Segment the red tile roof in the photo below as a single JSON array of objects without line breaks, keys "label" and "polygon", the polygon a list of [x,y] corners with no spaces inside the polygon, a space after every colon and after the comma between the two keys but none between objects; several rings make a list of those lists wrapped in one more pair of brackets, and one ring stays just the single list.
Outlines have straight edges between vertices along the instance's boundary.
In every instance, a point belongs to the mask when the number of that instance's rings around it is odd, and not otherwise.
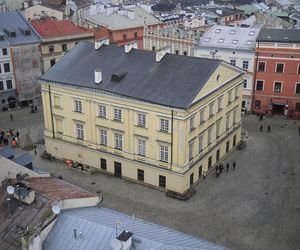
[{"label": "red tile roof", "polygon": [[92,32],[87,29],[79,26],[75,24],[68,20],[55,20],[47,19],[40,21],[36,20],[32,20],[31,23],[34,28],[41,37],[59,36],[70,35],[80,33]]}]

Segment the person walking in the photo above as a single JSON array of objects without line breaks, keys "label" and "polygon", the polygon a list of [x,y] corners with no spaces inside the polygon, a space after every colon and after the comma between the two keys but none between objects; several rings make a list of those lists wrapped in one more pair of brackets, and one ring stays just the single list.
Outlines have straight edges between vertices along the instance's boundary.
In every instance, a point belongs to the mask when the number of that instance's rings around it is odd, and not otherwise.
[{"label": "person walking", "polygon": [[263,129],[263,125],[261,123],[260,127],[260,131],[261,133]]},{"label": "person walking", "polygon": [[298,136],[300,136],[300,125],[298,128]]},{"label": "person walking", "polygon": [[271,133],[271,129],[270,125],[268,125],[267,132],[267,133]]},{"label": "person walking", "polygon": [[234,161],[232,165],[233,167],[233,172],[235,170],[236,164]]},{"label": "person walking", "polygon": [[216,178],[218,178],[219,172],[219,166],[217,164],[215,168],[216,172]]},{"label": "person walking", "polygon": [[13,114],[10,114],[10,121],[11,121],[15,120],[13,118]]},{"label": "person walking", "polygon": [[203,171],[203,180],[207,179],[206,178],[206,171]]},{"label": "person walking", "polygon": [[227,173],[229,171],[229,167],[230,167],[228,162],[226,165]]},{"label": "person walking", "polygon": [[16,136],[18,139],[19,141],[19,135],[20,135],[18,130],[17,129]]}]

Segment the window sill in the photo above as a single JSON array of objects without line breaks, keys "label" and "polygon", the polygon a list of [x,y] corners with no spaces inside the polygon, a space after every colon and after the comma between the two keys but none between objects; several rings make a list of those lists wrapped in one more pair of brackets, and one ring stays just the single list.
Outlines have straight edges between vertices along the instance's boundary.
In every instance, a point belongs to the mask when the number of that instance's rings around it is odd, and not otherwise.
[{"label": "window sill", "polygon": [[160,160],[161,163],[165,163],[168,164],[169,162],[168,161]]},{"label": "window sill", "polygon": [[145,125],[141,125],[137,124],[134,126],[141,128],[145,128],[146,130],[146,126]]},{"label": "window sill", "polygon": [[190,128],[189,132],[191,132],[195,130],[197,128],[193,127],[191,128]]},{"label": "window sill", "polygon": [[163,130],[157,130],[162,133],[169,134],[169,131]]},{"label": "window sill", "polygon": [[122,148],[116,148],[116,147],[113,149],[117,150],[122,151]]},{"label": "window sill", "polygon": [[83,114],[83,112],[81,111],[74,110],[74,112]]},{"label": "window sill", "polygon": [[221,112],[223,109],[223,108],[221,108],[217,110],[219,111],[217,112]]},{"label": "window sill", "polygon": [[122,120],[113,119],[114,122],[123,123]]},{"label": "window sill", "polygon": [[98,114],[97,118],[105,119],[108,120],[108,118],[103,116],[99,116]]}]

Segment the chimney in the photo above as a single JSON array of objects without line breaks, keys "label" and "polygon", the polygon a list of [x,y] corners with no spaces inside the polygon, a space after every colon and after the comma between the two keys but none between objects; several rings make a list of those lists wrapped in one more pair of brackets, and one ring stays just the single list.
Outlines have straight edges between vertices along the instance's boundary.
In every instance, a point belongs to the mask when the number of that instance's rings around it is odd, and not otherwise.
[{"label": "chimney", "polygon": [[133,233],[128,231],[123,231],[117,238],[117,240],[119,240],[122,246],[121,250],[129,250],[131,248],[132,244]]},{"label": "chimney", "polygon": [[125,51],[125,53],[129,53],[131,50],[132,49],[137,49],[138,47],[137,42],[135,41],[124,45]]},{"label": "chimney", "polygon": [[222,15],[222,10],[221,9],[217,9],[216,12],[217,14]]},{"label": "chimney", "polygon": [[95,50],[98,50],[101,46],[105,44],[105,45],[109,45],[109,39],[100,39],[102,40],[95,41]]},{"label": "chimney", "polygon": [[165,54],[170,53],[171,53],[171,51],[170,47],[165,47],[157,51],[156,52],[156,62],[160,62],[165,55]]},{"label": "chimney", "polygon": [[128,10],[127,13],[128,18],[132,20],[136,19],[135,18],[134,12],[130,10]]},{"label": "chimney", "polygon": [[102,72],[100,68],[94,70],[96,71],[94,72],[95,76],[95,83],[98,84],[102,82]]}]

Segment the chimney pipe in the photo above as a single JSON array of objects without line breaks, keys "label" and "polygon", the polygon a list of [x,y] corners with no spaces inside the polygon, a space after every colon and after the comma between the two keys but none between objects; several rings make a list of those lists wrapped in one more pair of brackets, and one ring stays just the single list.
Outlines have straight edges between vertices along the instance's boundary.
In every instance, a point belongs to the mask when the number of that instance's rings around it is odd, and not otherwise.
[{"label": "chimney pipe", "polygon": [[96,69],[95,70],[95,83],[98,84],[102,82],[102,72],[100,68]]},{"label": "chimney pipe", "polygon": [[160,62],[164,56],[168,53],[171,53],[171,51],[170,47],[165,47],[157,51],[156,52],[156,62]]},{"label": "chimney pipe", "polygon": [[103,39],[100,40],[96,41],[95,42],[95,50],[97,50],[103,46],[101,45],[105,45],[103,44],[108,45],[109,45],[109,39],[105,39],[107,38]]},{"label": "chimney pipe", "polygon": [[137,43],[136,41],[129,43],[124,45],[125,53],[129,53],[133,48],[136,49],[138,48]]},{"label": "chimney pipe", "polygon": [[74,238],[77,239],[77,229],[75,228],[73,228]]}]

